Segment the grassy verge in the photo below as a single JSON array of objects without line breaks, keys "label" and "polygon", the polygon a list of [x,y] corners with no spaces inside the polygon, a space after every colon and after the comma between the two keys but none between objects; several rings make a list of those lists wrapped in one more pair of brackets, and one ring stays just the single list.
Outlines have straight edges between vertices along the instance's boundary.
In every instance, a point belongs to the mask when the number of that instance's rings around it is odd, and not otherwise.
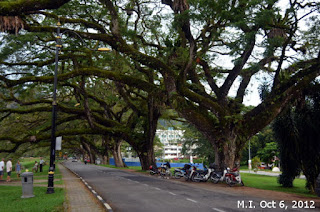
[{"label": "grassy verge", "polygon": [[309,192],[305,187],[306,180],[302,179],[295,179],[293,183],[294,187],[290,188],[285,188],[280,185],[277,181],[277,177],[261,175],[252,174],[248,173],[241,173],[241,176],[245,186],[259,189],[276,191],[296,194],[311,197],[315,197],[317,196],[309,193]]},{"label": "grassy verge", "polygon": [[[28,158],[29,159],[24,159],[19,161],[21,162],[23,168],[21,172],[22,173],[27,171],[32,172],[32,169],[34,165],[34,161],[38,159],[32,159],[32,160]],[[43,172],[39,172],[39,169],[38,172],[34,172],[33,175],[34,180],[41,179],[48,179],[48,177],[49,165],[45,165],[44,167],[43,165]],[[62,176],[57,166],[56,167],[54,179],[62,179]],[[17,172],[13,171],[11,176],[11,180],[15,181],[16,180],[20,180],[20,178],[18,178],[16,173]],[[4,179],[6,179],[6,171],[4,174]]]},{"label": "grassy verge", "polygon": [[[47,182],[36,182],[39,180],[48,179],[48,172],[49,166],[45,165],[43,168],[43,172],[39,172],[34,173],[34,193],[35,197],[31,198],[23,199],[21,198],[22,194],[22,186],[0,186],[0,211],[21,212],[32,212],[36,211],[55,212],[64,211],[63,205],[65,198],[65,191],[61,188],[55,188],[55,194],[46,194],[47,187],[37,187],[36,184],[47,184]],[[27,168],[29,172],[32,172],[32,168],[35,160],[40,161],[36,159],[28,159],[20,160],[23,167],[22,173],[26,171]],[[55,179],[59,180],[54,182],[56,185],[63,184],[62,177],[57,165],[56,167],[55,174]],[[20,181],[21,179],[17,177],[16,173],[14,170],[10,179]],[[6,172],[4,176],[6,178]]]},{"label": "grassy verge", "polygon": [[[61,180],[56,181],[55,179],[54,184],[55,185],[63,185],[64,182]],[[41,184],[48,184],[47,180],[46,182],[34,182],[35,186],[37,184],[43,185]]]},{"label": "grassy verge", "polygon": [[117,167],[113,165],[102,165],[100,164],[99,166],[107,167],[111,168],[122,169],[130,169],[134,170],[138,172],[145,172],[145,171],[141,169],[141,166],[137,166],[123,167]]},{"label": "grassy verge", "polygon": [[22,199],[22,188],[19,186],[1,186],[0,193],[1,198],[0,199],[1,211],[20,212],[33,212],[37,211],[46,212],[54,212],[63,211],[63,204],[65,195],[64,194],[64,190],[60,188],[55,188],[55,193],[51,194],[46,194],[46,189],[48,188],[42,187],[34,187],[34,193],[35,197],[31,198]]}]

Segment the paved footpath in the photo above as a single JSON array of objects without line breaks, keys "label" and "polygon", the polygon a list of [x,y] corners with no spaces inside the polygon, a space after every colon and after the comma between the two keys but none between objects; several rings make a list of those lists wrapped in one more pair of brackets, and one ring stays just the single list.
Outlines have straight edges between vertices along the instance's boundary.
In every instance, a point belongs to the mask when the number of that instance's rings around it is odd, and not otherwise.
[{"label": "paved footpath", "polygon": [[67,205],[67,210],[65,211],[72,212],[101,212],[106,211],[99,201],[96,198],[88,189],[82,182],[79,178],[61,164],[58,164],[59,169],[62,175],[62,178],[64,182],[66,191]]}]

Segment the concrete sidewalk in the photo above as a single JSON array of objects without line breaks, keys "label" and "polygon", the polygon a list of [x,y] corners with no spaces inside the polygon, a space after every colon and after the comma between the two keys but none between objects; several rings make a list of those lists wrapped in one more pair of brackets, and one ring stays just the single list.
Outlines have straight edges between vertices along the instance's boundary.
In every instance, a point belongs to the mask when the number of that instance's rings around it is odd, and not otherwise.
[{"label": "concrete sidewalk", "polygon": [[101,212],[106,211],[105,209],[97,199],[88,189],[82,182],[79,178],[61,164],[58,164],[59,169],[62,175],[62,178],[64,182],[66,192],[66,196],[67,200],[65,205],[66,211],[71,212]]}]

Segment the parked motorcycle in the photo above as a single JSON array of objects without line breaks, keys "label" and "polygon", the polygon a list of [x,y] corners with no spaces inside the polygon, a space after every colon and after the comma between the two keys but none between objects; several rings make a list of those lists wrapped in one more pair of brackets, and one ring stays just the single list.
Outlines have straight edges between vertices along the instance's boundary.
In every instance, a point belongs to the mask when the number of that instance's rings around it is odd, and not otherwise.
[{"label": "parked motorcycle", "polygon": [[206,166],[204,166],[204,170],[195,170],[192,175],[191,178],[192,181],[195,182],[205,182],[211,177],[214,172],[214,169],[212,165],[210,165],[208,169]]},{"label": "parked motorcycle", "polygon": [[187,171],[191,168],[191,165],[189,164],[185,164],[183,168],[179,169],[180,168],[176,168],[174,171],[174,176],[176,179],[180,179],[181,177],[185,177],[187,175]]},{"label": "parked motorcycle", "polygon": [[218,171],[214,171],[214,174],[213,172],[211,177],[212,178],[210,178],[213,183],[217,184],[219,182],[225,181],[225,176],[228,171],[226,167],[223,171],[223,172]]},{"label": "parked motorcycle", "polygon": [[169,179],[172,175],[171,171],[170,170],[171,166],[169,162],[164,163],[166,164],[162,164],[160,168],[159,167],[160,171],[160,176],[164,178],[168,178]]},{"label": "parked motorcycle", "polygon": [[160,172],[159,168],[155,167],[157,166],[151,165],[149,168],[150,175],[159,175],[160,173]]},{"label": "parked motorcycle", "polygon": [[197,172],[197,170],[196,166],[191,166],[190,169],[186,170],[186,172],[185,176],[184,176],[186,181],[192,180],[192,176]]},{"label": "parked motorcycle", "polygon": [[240,185],[244,186],[244,184],[241,178],[241,176],[238,168],[234,168],[230,171],[229,167],[228,170],[228,171],[225,175],[225,180],[226,182],[230,187],[236,184],[242,184]]},{"label": "parked motorcycle", "polygon": [[226,182],[230,187],[236,184],[240,184],[243,186],[244,184],[241,179],[241,177],[238,168],[235,168],[230,171],[230,168],[226,167],[223,171],[224,172],[219,172],[215,171],[211,176],[211,181],[216,184],[216,183],[224,181],[226,181]]}]

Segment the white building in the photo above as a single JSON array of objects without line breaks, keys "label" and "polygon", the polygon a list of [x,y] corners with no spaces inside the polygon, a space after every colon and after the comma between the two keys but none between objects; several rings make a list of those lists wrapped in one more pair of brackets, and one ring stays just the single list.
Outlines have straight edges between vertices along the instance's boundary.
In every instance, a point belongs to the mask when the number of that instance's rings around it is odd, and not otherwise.
[{"label": "white building", "polygon": [[156,131],[156,135],[160,140],[160,141],[164,146],[164,159],[169,159],[180,158],[184,156],[181,153],[182,149],[183,137],[184,131],[182,130],[175,130],[171,127],[169,127],[168,130],[158,130]]}]

